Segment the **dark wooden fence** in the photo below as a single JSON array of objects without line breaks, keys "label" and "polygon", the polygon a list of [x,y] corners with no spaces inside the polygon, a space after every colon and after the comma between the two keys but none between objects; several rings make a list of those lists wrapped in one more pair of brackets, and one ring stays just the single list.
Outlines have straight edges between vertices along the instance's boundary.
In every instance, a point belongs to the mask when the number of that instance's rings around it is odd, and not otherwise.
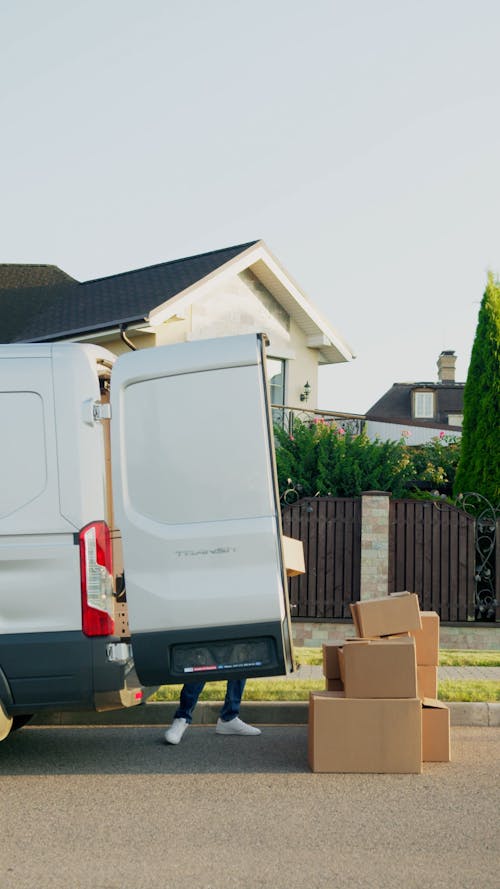
[{"label": "dark wooden fence", "polygon": [[[405,590],[418,593],[422,610],[437,610],[443,622],[460,622],[477,619],[475,580],[476,563],[474,518],[464,511],[440,502],[408,500],[390,501],[389,524],[389,592]],[[349,603],[360,599],[361,561],[361,498],[304,498],[282,508],[284,533],[303,542],[307,574],[290,579],[291,614],[296,619],[339,620],[350,618]]]},{"label": "dark wooden fence", "polygon": [[291,613],[293,617],[304,619],[321,619],[330,620],[350,618],[349,603],[359,599],[360,586],[361,530],[361,498],[341,498],[320,497],[316,498],[305,498],[292,505],[282,507],[284,534],[303,541],[306,567],[306,574],[292,578],[290,584]]},{"label": "dark wooden fence", "polygon": [[475,521],[471,515],[452,506],[439,502],[408,500],[392,500],[390,504],[389,559],[389,592],[405,590],[418,593],[422,610],[437,610],[442,621],[453,622],[473,620],[475,616]]}]

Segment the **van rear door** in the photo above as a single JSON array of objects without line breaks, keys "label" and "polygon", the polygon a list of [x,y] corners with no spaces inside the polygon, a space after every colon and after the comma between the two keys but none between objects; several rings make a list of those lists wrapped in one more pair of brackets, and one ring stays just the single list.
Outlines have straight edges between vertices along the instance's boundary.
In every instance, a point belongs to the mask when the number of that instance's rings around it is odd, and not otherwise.
[{"label": "van rear door", "polygon": [[114,365],[111,383],[113,484],[116,514],[123,538],[126,588],[135,664],[139,679],[146,685],[285,674],[293,668],[289,610],[266,370],[263,336],[248,335],[153,348],[120,356]]}]

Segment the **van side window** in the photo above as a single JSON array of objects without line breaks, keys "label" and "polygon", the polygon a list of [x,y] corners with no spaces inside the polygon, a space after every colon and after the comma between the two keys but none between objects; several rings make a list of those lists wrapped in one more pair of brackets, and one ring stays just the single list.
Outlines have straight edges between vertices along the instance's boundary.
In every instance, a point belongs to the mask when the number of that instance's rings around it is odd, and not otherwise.
[{"label": "van side window", "polygon": [[44,429],[43,404],[41,397],[35,392],[1,392],[0,397],[0,415],[2,419],[2,431],[0,435],[0,519],[11,514],[39,496],[46,486],[47,474],[46,447]]}]

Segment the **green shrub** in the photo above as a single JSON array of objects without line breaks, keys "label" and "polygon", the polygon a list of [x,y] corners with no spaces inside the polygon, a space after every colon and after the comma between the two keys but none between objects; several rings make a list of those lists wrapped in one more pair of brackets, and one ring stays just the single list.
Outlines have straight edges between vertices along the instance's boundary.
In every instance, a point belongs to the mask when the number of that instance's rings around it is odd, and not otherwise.
[{"label": "green shrub", "polygon": [[276,456],[279,486],[281,495],[289,486],[289,479],[293,480],[294,487],[305,497],[319,496],[354,497],[368,490],[389,490],[395,498],[406,496],[408,482],[415,476],[407,446],[402,442],[391,442],[370,441],[365,433],[354,434],[332,423],[320,420],[305,422],[295,420],[293,436],[289,434],[279,426],[275,426]]}]

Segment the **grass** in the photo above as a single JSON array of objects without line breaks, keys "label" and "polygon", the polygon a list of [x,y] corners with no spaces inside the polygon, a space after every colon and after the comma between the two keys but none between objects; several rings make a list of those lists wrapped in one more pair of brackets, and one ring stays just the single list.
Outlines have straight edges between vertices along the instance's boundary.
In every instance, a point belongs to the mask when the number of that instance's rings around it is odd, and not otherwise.
[{"label": "grass", "polygon": [[489,703],[500,702],[500,681],[484,680],[445,680],[438,683],[438,699],[447,702],[487,702]]},{"label": "grass", "polygon": [[500,651],[463,650],[459,651],[441,649],[439,661],[440,666],[478,666],[496,667],[500,666]]},{"label": "grass", "polygon": [[[244,697],[244,701],[307,701],[309,697],[309,691],[324,690],[324,680],[294,680],[267,678],[265,679],[250,679],[246,682]],[[226,682],[208,682],[200,697],[200,701],[220,701],[224,699],[226,687]],[[172,686],[162,686],[150,700],[155,701],[178,701],[181,685]]]}]

